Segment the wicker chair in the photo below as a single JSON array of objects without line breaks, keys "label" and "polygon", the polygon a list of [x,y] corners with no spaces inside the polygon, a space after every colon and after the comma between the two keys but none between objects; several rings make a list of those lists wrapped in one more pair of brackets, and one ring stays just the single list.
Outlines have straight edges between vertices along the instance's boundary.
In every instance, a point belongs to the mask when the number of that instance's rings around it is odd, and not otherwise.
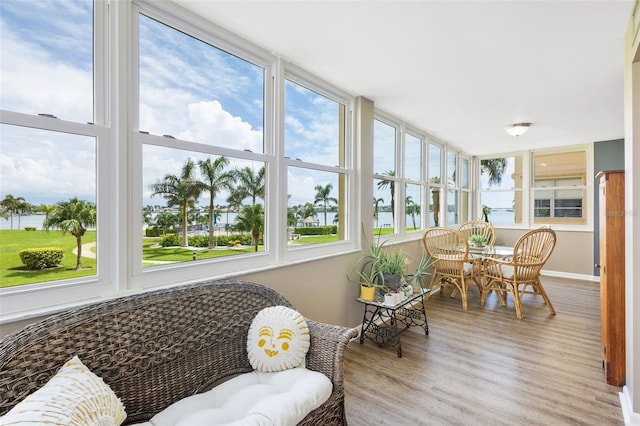
[{"label": "wicker chair", "polygon": [[[50,317],[3,338],[0,343],[0,416],[49,380],[66,361],[77,355],[87,367],[104,380],[122,400],[127,412],[126,424],[145,421],[171,404],[185,397],[209,390],[218,383],[235,375],[252,371],[246,349],[248,329],[256,313],[265,307],[277,305],[292,307],[288,300],[272,289],[260,284],[236,280],[221,280],[204,282],[127,296],[86,306]],[[343,371],[344,352],[349,341],[357,336],[357,329],[324,324],[306,319],[310,329],[311,343],[306,360],[307,369],[321,372],[332,380],[333,392],[325,403],[307,415],[300,425],[346,425],[344,402]]]},{"label": "wicker chair", "polygon": [[481,221],[466,221],[458,227],[459,232],[460,230],[468,240],[471,235],[482,235],[485,239],[485,244],[492,246],[495,244],[496,236],[495,228],[489,222]]},{"label": "wicker chair", "polygon": [[452,298],[460,291],[464,312],[468,309],[467,295],[468,291],[467,280],[473,280],[481,291],[482,285],[480,281],[480,273],[479,264],[469,257],[469,247],[467,238],[458,230],[447,227],[433,227],[424,232],[423,243],[428,254],[434,261],[434,268],[429,286],[432,291],[435,286],[439,286],[441,294],[444,287],[449,286],[453,288],[451,295]]},{"label": "wicker chair", "polygon": [[481,296],[481,305],[485,304],[487,293],[493,289],[496,293],[501,306],[507,305],[505,297],[509,292],[513,296],[516,314],[519,319],[523,319],[522,298],[523,294],[534,294],[542,296],[551,314],[555,315],[555,310],[540,281],[540,271],[554,250],[556,242],[556,232],[549,228],[540,228],[525,233],[515,244],[512,257],[506,259],[484,258],[484,283]]}]

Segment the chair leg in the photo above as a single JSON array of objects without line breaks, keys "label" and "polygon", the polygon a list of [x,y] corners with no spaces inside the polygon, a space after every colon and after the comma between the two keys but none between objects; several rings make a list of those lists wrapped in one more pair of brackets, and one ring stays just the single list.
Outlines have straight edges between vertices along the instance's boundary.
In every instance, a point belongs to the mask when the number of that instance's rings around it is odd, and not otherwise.
[{"label": "chair leg", "polygon": [[535,291],[542,296],[549,310],[552,315],[556,315],[556,312],[548,296],[541,283],[538,278],[538,280],[531,286],[533,286]]},{"label": "chair leg", "polygon": [[480,294],[480,305],[483,306],[485,305],[486,299],[486,295],[488,291],[484,285],[481,289]]},{"label": "chair leg", "polygon": [[521,299],[520,294],[517,283],[514,283],[512,287],[512,291],[516,313],[517,318],[519,319],[523,319],[523,315]]},{"label": "chair leg", "polygon": [[461,280],[461,288],[460,293],[461,291],[461,297],[462,301],[463,311],[467,311],[468,309],[468,300],[467,302],[468,289],[464,277],[462,277]]}]

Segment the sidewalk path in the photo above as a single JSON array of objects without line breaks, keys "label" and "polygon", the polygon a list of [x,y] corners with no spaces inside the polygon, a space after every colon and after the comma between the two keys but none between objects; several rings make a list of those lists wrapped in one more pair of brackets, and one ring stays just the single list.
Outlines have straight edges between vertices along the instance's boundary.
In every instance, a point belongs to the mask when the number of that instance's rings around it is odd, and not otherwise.
[{"label": "sidewalk path", "polygon": [[[82,245],[82,257],[84,257],[94,259],[96,258],[96,252],[91,250],[95,248],[97,242],[90,242],[92,243],[87,243]],[[74,248],[71,252],[75,255],[77,255],[77,248]]]},{"label": "sidewalk path", "polygon": [[[87,258],[96,259],[96,254],[94,250],[97,242],[87,243],[82,245],[82,256]],[[166,261],[143,260],[144,263],[157,264],[165,264],[174,263],[176,262]],[[74,248],[71,252],[75,255],[77,255],[77,248]]]}]

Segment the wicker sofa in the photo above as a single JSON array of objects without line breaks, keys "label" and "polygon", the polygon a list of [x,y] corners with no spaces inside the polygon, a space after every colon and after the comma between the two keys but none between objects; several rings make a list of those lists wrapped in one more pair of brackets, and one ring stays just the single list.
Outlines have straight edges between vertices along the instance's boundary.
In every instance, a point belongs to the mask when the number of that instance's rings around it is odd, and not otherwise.
[{"label": "wicker sofa", "polygon": [[[50,317],[3,338],[0,342],[0,415],[4,414],[19,402],[47,382],[65,362],[75,355],[81,358],[88,368],[103,379],[121,399],[127,413],[125,424],[145,421],[171,404],[188,396],[206,391],[232,376],[251,371],[246,348],[248,328],[257,312],[265,307],[279,305],[292,307],[288,300],[272,289],[258,283],[236,280],[217,280],[197,283],[122,297],[89,305]],[[357,336],[357,329],[324,324],[307,319],[311,337],[311,344],[306,359],[306,368],[325,374],[334,385],[330,397],[323,405],[309,413],[300,424],[309,425],[346,425],[344,402],[343,373],[344,352],[349,341]]]}]

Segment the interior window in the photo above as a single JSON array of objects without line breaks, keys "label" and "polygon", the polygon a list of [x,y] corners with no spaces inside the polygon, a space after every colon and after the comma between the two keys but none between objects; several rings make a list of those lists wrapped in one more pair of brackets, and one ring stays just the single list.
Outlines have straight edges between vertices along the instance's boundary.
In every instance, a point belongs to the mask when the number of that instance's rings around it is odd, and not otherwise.
[{"label": "interior window", "polygon": [[397,204],[396,196],[397,192],[397,186],[396,182],[399,178],[396,173],[397,127],[375,118],[374,123],[374,176],[375,176],[373,189],[374,193],[374,234],[387,233],[394,233],[395,229]]},{"label": "interior window", "polygon": [[98,275],[97,247],[98,207],[98,146],[108,140],[103,118],[94,113],[94,6],[91,0],[66,1],[4,0],[0,3],[0,14],[2,18],[0,74],[0,108],[10,113],[3,116],[0,132],[0,232],[2,256],[0,264],[0,288],[54,281],[80,282],[79,278]]},{"label": "interior window", "polygon": [[145,268],[255,253],[266,250],[265,220],[266,214],[265,198],[267,171],[267,163],[250,158],[250,153],[262,154],[264,150],[263,132],[264,112],[264,68],[249,62],[140,13],[139,18],[139,130],[148,137],[139,137],[142,147],[142,224],[144,235],[142,245],[142,264]]},{"label": "interior window", "polygon": [[534,200],[533,211],[534,223],[544,224],[551,223],[586,224],[586,206],[584,200],[586,200],[586,151],[580,151],[546,154],[534,154],[534,167],[533,171],[534,187]]},{"label": "interior window", "polygon": [[441,178],[442,176],[442,149],[439,145],[429,144],[429,160],[428,164],[429,188],[430,195],[429,206],[429,226],[440,226],[444,224],[441,220],[442,200],[444,198],[442,193],[443,183]]},{"label": "interior window", "polygon": [[285,86],[285,152],[289,166],[287,176],[287,247],[293,249],[297,247],[338,241],[346,239],[346,228],[347,206],[346,197],[348,180],[345,171],[345,153],[346,105],[287,78]]}]

